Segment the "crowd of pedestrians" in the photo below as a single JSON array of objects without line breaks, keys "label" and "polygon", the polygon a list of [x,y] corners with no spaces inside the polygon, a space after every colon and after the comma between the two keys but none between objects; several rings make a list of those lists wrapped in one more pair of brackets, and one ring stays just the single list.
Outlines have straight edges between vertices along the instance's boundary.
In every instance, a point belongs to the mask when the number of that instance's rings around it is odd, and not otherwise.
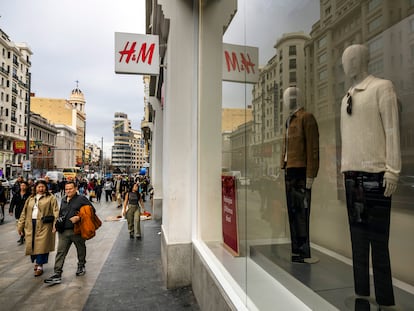
[{"label": "crowd of pedestrians", "polygon": [[[82,206],[90,205],[95,213],[93,202],[100,203],[103,192],[107,203],[113,202],[115,208],[122,208],[121,214],[127,220],[129,238],[141,240],[141,214],[144,210],[143,204],[148,196],[152,200],[154,192],[148,176],[129,177],[118,175],[112,178],[100,179],[95,178],[87,179],[86,178],[55,181],[47,177],[38,180],[30,179],[24,180],[23,176],[19,176],[11,189],[8,213],[16,219],[19,246],[25,244],[25,254],[29,256],[34,268],[34,276],[37,277],[43,274],[43,265],[48,263],[49,253],[55,250],[55,239],[58,234],[58,244],[54,267],[54,274],[43,281],[48,284],[56,284],[61,282],[64,262],[70,248],[74,243],[77,251],[78,265],[76,276],[81,276],[85,274],[86,254],[86,248],[85,241],[80,234],[74,232],[74,228],[81,220],[79,213]],[[8,200],[5,187],[0,183],[0,224],[4,223],[4,210]],[[63,224],[58,231],[57,221],[63,218]]]}]

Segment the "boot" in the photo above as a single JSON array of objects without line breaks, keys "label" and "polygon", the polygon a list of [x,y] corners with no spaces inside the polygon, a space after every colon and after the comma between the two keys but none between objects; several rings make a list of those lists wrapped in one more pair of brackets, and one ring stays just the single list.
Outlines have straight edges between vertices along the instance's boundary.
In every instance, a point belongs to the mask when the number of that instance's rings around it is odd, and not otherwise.
[{"label": "boot", "polygon": [[17,241],[19,245],[22,245],[24,242],[24,238],[22,235],[18,241]]}]

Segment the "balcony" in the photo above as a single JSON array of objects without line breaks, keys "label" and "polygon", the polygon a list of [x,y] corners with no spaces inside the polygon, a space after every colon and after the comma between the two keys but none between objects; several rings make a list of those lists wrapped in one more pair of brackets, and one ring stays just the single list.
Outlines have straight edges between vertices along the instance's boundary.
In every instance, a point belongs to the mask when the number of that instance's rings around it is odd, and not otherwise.
[{"label": "balcony", "polygon": [[2,67],[0,67],[0,72],[8,76],[9,75],[9,71]]}]

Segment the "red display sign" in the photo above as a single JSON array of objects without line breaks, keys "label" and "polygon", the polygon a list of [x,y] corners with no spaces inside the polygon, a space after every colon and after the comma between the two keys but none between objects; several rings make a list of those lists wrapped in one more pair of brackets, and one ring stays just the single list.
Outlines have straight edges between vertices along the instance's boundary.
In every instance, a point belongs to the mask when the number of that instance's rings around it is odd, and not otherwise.
[{"label": "red display sign", "polygon": [[13,141],[13,152],[16,154],[25,154],[26,152],[26,141]]},{"label": "red display sign", "polygon": [[237,205],[236,178],[233,176],[222,176],[222,219],[223,241],[225,246],[235,255],[239,255],[239,242],[238,233],[237,210]]}]

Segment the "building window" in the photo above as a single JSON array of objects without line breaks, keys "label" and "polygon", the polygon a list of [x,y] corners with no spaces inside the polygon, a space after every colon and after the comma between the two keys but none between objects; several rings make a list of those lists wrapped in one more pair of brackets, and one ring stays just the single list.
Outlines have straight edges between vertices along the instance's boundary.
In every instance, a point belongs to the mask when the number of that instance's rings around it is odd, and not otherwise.
[{"label": "building window", "polygon": [[325,11],[325,16],[326,16],[330,15],[331,11],[331,6],[330,6],[326,8]]},{"label": "building window", "polygon": [[323,70],[319,72],[319,80],[325,80],[327,77],[327,70]]},{"label": "building window", "polygon": [[290,56],[295,55],[296,55],[296,45],[292,45],[294,46],[289,46],[289,54]]},{"label": "building window", "polygon": [[327,96],[327,87],[322,87],[324,88],[320,88],[318,92],[319,93],[319,97],[323,97]]},{"label": "building window", "polygon": [[378,7],[378,5],[382,3],[382,0],[370,0],[368,4],[368,11],[370,12],[377,7]]},{"label": "building window", "polygon": [[289,74],[289,82],[292,83],[296,83],[296,73],[295,71],[291,71]]},{"label": "building window", "polygon": [[378,51],[382,49],[383,47],[383,42],[382,37],[380,37],[370,42],[368,45],[369,50],[370,54],[373,54]]},{"label": "building window", "polygon": [[321,48],[325,46],[326,45],[327,37],[325,36],[321,38],[318,42],[318,48]]},{"label": "building window", "polygon": [[381,26],[382,22],[382,18],[381,16],[375,19],[371,22],[368,24],[368,28],[369,32],[371,32],[377,29]]},{"label": "building window", "polygon": [[327,59],[327,53],[325,53],[321,54],[318,58],[318,63],[321,64],[325,63]]},{"label": "building window", "polygon": [[290,59],[289,62],[289,69],[296,69],[296,59]]}]

